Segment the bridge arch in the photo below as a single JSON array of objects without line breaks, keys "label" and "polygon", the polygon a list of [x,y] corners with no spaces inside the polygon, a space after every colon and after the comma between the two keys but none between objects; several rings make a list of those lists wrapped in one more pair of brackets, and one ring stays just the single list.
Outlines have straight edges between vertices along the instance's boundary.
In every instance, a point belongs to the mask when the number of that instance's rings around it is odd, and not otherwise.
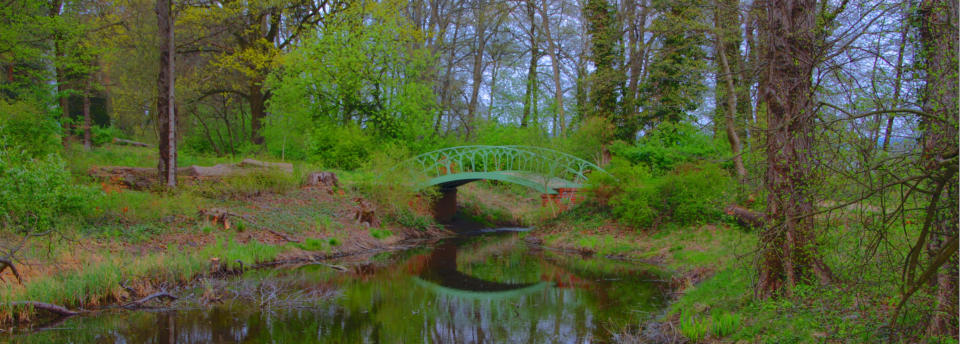
[{"label": "bridge arch", "polygon": [[602,168],[588,161],[560,151],[539,147],[512,145],[501,146],[473,145],[446,148],[421,154],[400,164],[428,177],[426,181],[419,183],[418,187],[438,186],[449,189],[477,180],[496,180],[523,185],[534,189],[544,194],[558,194],[557,189],[567,188],[572,189],[581,188],[588,179],[590,174],[597,171],[606,173]]},{"label": "bridge arch", "polygon": [[575,200],[576,191],[584,186],[592,172],[608,173],[595,164],[572,155],[551,149],[539,147],[512,145],[499,146],[485,145],[471,145],[445,148],[421,154],[402,163],[398,167],[420,176],[422,180],[416,185],[419,189],[434,186],[440,187],[441,196],[434,204],[434,216],[441,221],[450,220],[456,212],[456,195],[457,187],[478,180],[494,180],[519,184],[536,190],[543,195],[545,204],[549,202],[559,203],[560,199]]}]

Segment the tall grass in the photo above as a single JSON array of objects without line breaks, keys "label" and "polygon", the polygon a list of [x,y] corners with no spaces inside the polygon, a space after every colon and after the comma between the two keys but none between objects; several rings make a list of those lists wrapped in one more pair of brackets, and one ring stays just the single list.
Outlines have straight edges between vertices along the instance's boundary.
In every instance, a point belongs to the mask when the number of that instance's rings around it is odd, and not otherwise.
[{"label": "tall grass", "polygon": [[36,314],[25,307],[10,307],[10,301],[29,300],[57,304],[75,308],[87,308],[120,301],[125,292],[121,284],[138,282],[148,285],[177,285],[191,280],[208,269],[210,258],[217,257],[230,268],[237,268],[241,262],[247,266],[273,260],[285,248],[261,243],[254,240],[247,243],[239,243],[229,236],[219,237],[216,244],[193,250],[171,247],[164,251],[143,255],[104,252],[82,257],[80,264],[82,268],[67,270],[25,281],[23,285],[8,283],[0,286],[0,323],[7,323],[17,317],[27,321]]}]

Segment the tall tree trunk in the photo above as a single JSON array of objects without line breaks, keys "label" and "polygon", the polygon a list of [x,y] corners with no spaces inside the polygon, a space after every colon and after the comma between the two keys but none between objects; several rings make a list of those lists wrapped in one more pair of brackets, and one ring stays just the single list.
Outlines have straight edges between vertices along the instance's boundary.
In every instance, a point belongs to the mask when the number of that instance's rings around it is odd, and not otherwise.
[{"label": "tall tree trunk", "polygon": [[249,101],[251,113],[251,142],[255,144],[261,144],[265,141],[261,133],[264,117],[265,119],[265,108],[266,96],[263,90],[263,80],[258,78],[253,78],[249,87]]},{"label": "tall tree trunk", "polygon": [[[481,15],[477,18],[475,51],[473,57],[472,82],[471,94],[468,106],[468,111],[466,123],[466,130],[468,137],[473,127],[479,101],[479,91],[482,85],[484,65],[483,60],[483,56],[486,49],[487,36],[486,15]],[[482,0],[479,4],[481,11],[487,11],[485,4]]]},{"label": "tall tree trunk", "polygon": [[[57,60],[55,69],[57,86],[57,93],[59,101],[61,113],[61,124],[64,125],[63,129],[62,144],[65,149],[69,147],[71,128],[67,123],[70,121],[68,89],[66,83],[67,83],[66,72],[62,66],[65,55],[62,44],[60,39],[54,39],[54,54]],[[48,15],[51,18],[58,17],[63,7],[63,0],[53,0],[50,4]]]},{"label": "tall tree trunk", "polygon": [[784,292],[789,295],[796,284],[811,281],[814,272],[823,280],[829,280],[829,270],[819,261],[815,243],[812,214],[814,210],[813,151],[814,107],[812,92],[812,74],[818,52],[819,43],[816,37],[816,12],[809,9],[818,8],[816,0],[768,0],[764,3],[766,15],[761,37],[764,41],[763,59],[765,63],[764,78],[760,96],[767,108],[767,167],[765,182],[768,193],[767,208],[768,224],[761,234],[761,249],[758,269],[759,279],[756,289],[757,296],[768,297]]},{"label": "tall tree trunk", "polygon": [[155,11],[158,16],[158,24],[160,39],[160,70],[158,78],[158,98],[157,103],[159,134],[159,152],[160,160],[158,166],[160,177],[167,187],[172,188],[176,187],[176,121],[174,97],[174,59],[175,49],[173,20],[171,10],[171,0],[157,0]]},{"label": "tall tree trunk", "polygon": [[489,93],[490,100],[490,104],[488,108],[487,115],[487,120],[490,121],[494,120],[493,117],[493,112],[495,105],[495,100],[498,75],[498,70],[500,67],[500,58],[495,58],[493,62],[494,63],[492,67],[491,76],[490,95]]},{"label": "tall tree trunk", "polygon": [[[455,57],[456,47],[459,35],[460,19],[462,11],[456,11],[457,14],[454,23],[454,30],[452,40],[448,47],[449,51],[447,62],[446,69],[440,91],[440,100],[441,106],[438,112],[434,128],[434,133],[439,135],[444,114],[444,111],[452,111],[451,90],[450,91],[453,75],[453,68],[455,64]],[[443,36],[438,39],[443,39]]]},{"label": "tall tree trunk", "polygon": [[522,114],[520,126],[525,128],[530,121],[531,111],[535,102],[535,92],[537,76],[536,73],[537,62],[539,58],[539,52],[535,16],[535,8],[533,0],[526,0],[526,11],[530,27],[529,33],[530,41],[530,60],[528,65],[528,69]]},{"label": "tall tree trunk", "polygon": [[[624,95],[624,109],[625,115],[629,116],[631,122],[636,122],[639,118],[639,108],[640,104],[639,93],[639,85],[642,78],[643,61],[647,51],[644,39],[647,20],[649,13],[649,8],[647,0],[642,0],[638,3],[634,0],[628,0],[627,16],[631,23],[628,36],[629,56],[628,61],[629,75],[627,87],[627,94]],[[641,6],[639,21],[632,19],[635,6]]]},{"label": "tall tree trunk", "polygon": [[[759,113],[762,108],[760,97],[756,96],[756,104],[750,94],[750,88],[758,81],[756,76],[760,66],[759,61],[759,51],[761,46],[758,42],[755,34],[759,24],[759,17],[762,10],[760,1],[754,1],[751,5],[744,18],[745,26],[745,37],[748,51],[745,54],[745,63],[744,83],[747,101],[751,107],[750,112],[746,114],[748,123],[754,127],[759,127]],[[757,113],[753,113],[755,108]]]},{"label": "tall tree trunk", "polygon": [[954,0],[925,0],[920,3],[919,14],[921,19],[920,34],[922,49],[921,56],[926,70],[922,101],[923,111],[941,120],[923,118],[921,123],[922,137],[922,151],[921,162],[924,169],[932,172],[931,185],[943,185],[946,194],[939,198],[944,204],[929,209],[936,212],[931,223],[928,253],[932,262],[944,249],[952,251],[949,259],[938,269],[936,279],[936,308],[927,329],[928,334],[934,336],[943,335],[956,336],[958,327],[957,287],[958,269],[956,246],[951,247],[945,243],[955,242],[958,235],[958,185],[956,157],[958,153],[958,74],[958,3]]},{"label": "tall tree trunk", "polygon": [[85,150],[90,150],[92,147],[91,123],[90,104],[90,83],[88,79],[85,83],[84,91],[82,99],[83,129],[83,142]]},{"label": "tall tree trunk", "polygon": [[556,38],[551,35],[549,17],[548,12],[549,8],[547,0],[542,1],[541,15],[544,38],[547,42],[552,65],[553,79],[555,86],[555,97],[554,106],[556,107],[554,124],[560,131],[554,130],[554,135],[561,135],[565,129],[565,124],[566,114],[563,106],[564,94],[562,86],[560,69],[561,69],[558,51],[559,48],[556,42]]},{"label": "tall tree trunk", "polygon": [[[900,43],[898,50],[898,56],[896,68],[895,84],[893,105],[891,106],[895,108],[899,106],[901,88],[902,86],[902,77],[904,57],[904,52],[907,42],[906,43],[909,25],[903,24]],[[895,115],[891,114],[887,120],[882,147],[883,151],[889,151],[889,146],[892,133],[892,129],[895,119]]]},{"label": "tall tree trunk", "polygon": [[[737,97],[735,92],[726,92],[726,102],[725,128],[727,137],[731,147],[735,169],[738,179],[741,184],[746,182],[746,171],[742,157],[742,148],[740,136],[737,132],[735,121],[737,110]],[[735,89],[734,79],[728,61],[723,40],[718,35],[717,44],[717,54],[721,69],[721,73],[724,77],[725,83],[728,90]]]},{"label": "tall tree trunk", "polygon": [[[725,73],[723,65],[721,66],[719,53],[717,53],[716,70],[715,99],[716,107],[713,120],[715,137],[725,132],[726,120],[727,102],[739,96],[739,89],[741,85],[740,68],[740,57],[739,48],[741,43],[739,13],[738,14],[739,0],[717,0],[714,4],[714,17],[715,29],[718,41],[717,47],[725,48],[724,56],[728,65]],[[729,74],[733,81],[733,87],[729,86],[724,80],[726,77],[724,73]],[[734,93],[734,98],[728,97],[727,93]]]}]

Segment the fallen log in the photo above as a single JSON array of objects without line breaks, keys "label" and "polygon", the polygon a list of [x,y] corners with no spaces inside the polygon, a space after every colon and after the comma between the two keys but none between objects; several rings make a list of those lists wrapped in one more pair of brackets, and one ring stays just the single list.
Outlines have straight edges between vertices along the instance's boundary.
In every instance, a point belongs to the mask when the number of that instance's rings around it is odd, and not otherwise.
[{"label": "fallen log", "polygon": [[165,298],[171,300],[177,300],[178,298],[166,292],[157,292],[135,301],[133,301],[122,306],[124,308],[128,309],[132,309],[137,307],[141,307],[145,303],[156,298]]},{"label": "fallen log", "polygon": [[80,312],[70,310],[64,307],[58,305],[34,301],[15,301],[10,304],[16,306],[30,306],[36,309],[44,310],[58,315],[65,316],[70,316],[80,314]]},{"label": "fallen log", "polygon": [[724,209],[727,214],[733,216],[738,222],[740,224],[746,227],[753,228],[762,228],[765,224],[765,215],[735,204],[731,204]]},{"label": "fallen log", "polygon": [[[246,159],[236,164],[220,164],[212,166],[200,166],[194,165],[178,168],[177,173],[179,179],[188,184],[203,181],[217,181],[227,177],[243,175],[261,171],[278,170],[284,173],[290,174],[294,171],[291,163],[279,163],[263,162],[251,159]],[[146,190],[159,183],[157,168],[149,168],[118,166],[94,166],[88,171],[89,175],[100,181],[124,186],[134,190]]]},{"label": "fallen log", "polygon": [[141,147],[149,147],[149,145],[145,143],[129,140],[117,138],[114,138],[112,141],[113,144],[122,145],[127,145]]},{"label": "fallen log", "polygon": [[252,159],[245,159],[236,165],[242,167],[250,167],[267,168],[271,168],[280,169],[286,172],[291,173],[293,172],[293,165],[290,163],[281,163],[265,162]]}]

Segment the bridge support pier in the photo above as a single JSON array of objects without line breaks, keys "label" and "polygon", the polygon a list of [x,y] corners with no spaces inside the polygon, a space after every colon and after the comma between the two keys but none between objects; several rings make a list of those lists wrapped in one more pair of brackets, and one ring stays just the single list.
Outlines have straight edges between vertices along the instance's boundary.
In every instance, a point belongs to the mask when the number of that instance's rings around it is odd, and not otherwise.
[{"label": "bridge support pier", "polygon": [[557,194],[541,194],[541,206],[553,205],[557,207],[562,211],[576,204],[580,203],[584,200],[584,196],[579,193],[581,189],[575,188],[556,188]]},{"label": "bridge support pier", "polygon": [[433,209],[434,217],[440,222],[450,222],[457,211],[457,188],[448,188],[442,187],[439,189],[440,193],[440,197],[433,202]]}]

